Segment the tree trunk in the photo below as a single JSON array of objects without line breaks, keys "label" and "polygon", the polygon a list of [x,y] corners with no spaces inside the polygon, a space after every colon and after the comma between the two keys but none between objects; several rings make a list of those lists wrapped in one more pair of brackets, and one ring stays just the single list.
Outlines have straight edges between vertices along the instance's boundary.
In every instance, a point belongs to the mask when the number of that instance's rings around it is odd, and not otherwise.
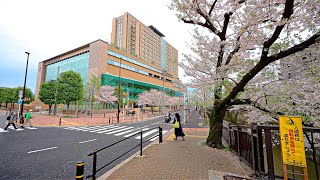
[{"label": "tree trunk", "polygon": [[206,142],[207,146],[215,148],[222,148],[222,135],[223,121],[227,108],[228,107],[218,108],[215,106],[211,112],[209,118],[209,124],[210,128],[208,137]]},{"label": "tree trunk", "polygon": [[52,109],[52,105],[49,105],[49,116],[50,114]]}]

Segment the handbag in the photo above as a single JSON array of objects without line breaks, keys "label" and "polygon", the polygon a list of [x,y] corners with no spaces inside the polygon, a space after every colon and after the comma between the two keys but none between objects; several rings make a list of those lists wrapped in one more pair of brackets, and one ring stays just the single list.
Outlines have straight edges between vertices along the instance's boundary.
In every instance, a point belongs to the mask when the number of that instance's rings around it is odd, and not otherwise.
[{"label": "handbag", "polygon": [[173,124],[172,128],[179,128],[179,122],[177,121]]}]

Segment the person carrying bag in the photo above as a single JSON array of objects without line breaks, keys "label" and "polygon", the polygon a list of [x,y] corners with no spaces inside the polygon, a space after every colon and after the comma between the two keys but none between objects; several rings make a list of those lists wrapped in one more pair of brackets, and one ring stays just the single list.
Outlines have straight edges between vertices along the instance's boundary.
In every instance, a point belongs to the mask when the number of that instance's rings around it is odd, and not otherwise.
[{"label": "person carrying bag", "polygon": [[15,113],[11,112],[11,114],[6,118],[8,122],[7,126],[3,129],[6,130],[7,130],[7,129],[12,123],[12,125],[15,129],[19,129],[17,128],[16,127],[14,123],[14,119],[18,118],[13,114]]},{"label": "person carrying bag", "polygon": [[180,121],[180,116],[177,112],[175,115],[174,121],[173,124],[172,128],[173,127],[175,131],[175,136],[177,136],[173,139],[176,140],[177,140],[177,137],[180,136],[183,138],[183,142],[185,140],[184,137],[185,135],[182,129],[182,127]]}]

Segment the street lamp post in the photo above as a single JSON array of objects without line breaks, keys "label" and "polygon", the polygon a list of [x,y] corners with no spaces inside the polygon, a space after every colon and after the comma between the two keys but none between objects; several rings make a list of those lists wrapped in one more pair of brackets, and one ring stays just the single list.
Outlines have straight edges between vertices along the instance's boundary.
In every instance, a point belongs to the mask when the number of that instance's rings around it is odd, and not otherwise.
[{"label": "street lamp post", "polygon": [[162,113],[164,113],[164,100],[165,86],[164,87],[165,83],[165,75],[166,71],[164,69],[162,72],[163,86],[163,95],[162,102],[163,100],[162,105]]},{"label": "street lamp post", "polygon": [[27,58],[26,69],[25,74],[24,85],[22,99],[21,115],[22,117],[23,115],[23,110],[24,104],[25,92],[26,84],[27,74],[28,66],[29,54],[31,53],[28,52],[24,52],[27,54]]},{"label": "street lamp post", "polygon": [[60,66],[58,66],[57,75],[57,79],[53,82],[55,82],[55,89],[56,87],[55,96],[55,101],[53,115],[56,115],[57,109],[57,102],[56,104],[57,99],[57,95],[58,91],[57,82],[59,75]]},{"label": "street lamp post", "polygon": [[118,87],[118,111],[117,120],[119,124],[120,110],[120,83],[121,69],[122,58],[120,58],[119,74]]}]

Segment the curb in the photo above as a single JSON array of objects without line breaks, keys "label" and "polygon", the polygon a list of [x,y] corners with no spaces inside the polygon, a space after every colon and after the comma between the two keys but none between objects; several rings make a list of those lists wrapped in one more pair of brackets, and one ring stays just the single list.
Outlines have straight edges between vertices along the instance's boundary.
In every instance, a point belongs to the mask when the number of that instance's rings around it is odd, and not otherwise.
[{"label": "curb", "polygon": [[[96,179],[99,180],[104,180],[106,179],[113,173],[117,170],[119,169],[135,157],[140,156],[140,151],[137,152],[125,160],[121,162],[121,163],[117,165],[113,168],[108,171]],[[167,132],[165,136],[163,136],[163,140],[167,139],[170,135],[174,132],[172,128],[171,130]],[[151,143],[150,144],[143,148],[143,152],[144,151],[153,145],[157,144],[158,142],[155,141]],[[141,156],[144,157],[144,156],[145,155]]]}]

